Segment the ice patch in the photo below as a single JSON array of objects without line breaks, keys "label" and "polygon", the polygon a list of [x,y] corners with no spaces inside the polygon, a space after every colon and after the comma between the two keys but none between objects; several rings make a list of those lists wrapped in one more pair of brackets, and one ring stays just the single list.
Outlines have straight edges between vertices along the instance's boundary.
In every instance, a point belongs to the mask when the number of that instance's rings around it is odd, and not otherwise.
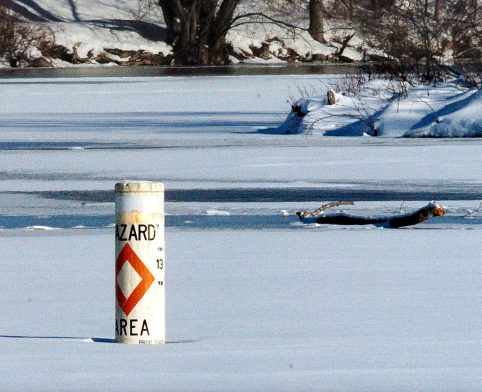
[{"label": "ice patch", "polygon": [[231,215],[229,211],[222,210],[218,210],[213,208],[214,209],[209,209],[205,211],[205,215],[212,216],[229,216]]}]

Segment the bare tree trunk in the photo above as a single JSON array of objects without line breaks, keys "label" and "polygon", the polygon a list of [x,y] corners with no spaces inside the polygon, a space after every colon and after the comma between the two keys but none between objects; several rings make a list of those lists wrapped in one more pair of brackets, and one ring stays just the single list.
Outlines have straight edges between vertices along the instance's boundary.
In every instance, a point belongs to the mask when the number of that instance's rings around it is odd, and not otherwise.
[{"label": "bare tree trunk", "polygon": [[424,14],[426,18],[429,14],[429,0],[425,0],[424,9]]},{"label": "bare tree trunk", "polygon": [[231,25],[239,0],[184,0],[159,0],[159,4],[163,12],[167,29],[168,42],[173,46],[175,62],[182,65],[200,65],[225,64],[229,62],[229,55],[226,40],[226,35]]},{"label": "bare tree trunk", "polygon": [[354,7],[353,0],[349,0],[348,5],[348,11],[349,19],[352,20],[354,15]]},{"label": "bare tree trunk", "polygon": [[440,0],[435,0],[434,11],[434,20],[437,21],[439,20],[440,14]]},{"label": "bare tree trunk", "polygon": [[309,0],[309,20],[310,18],[309,31],[310,35],[316,40],[322,43],[326,42],[324,38],[323,13],[324,14],[323,4],[323,0]]},{"label": "bare tree trunk", "polygon": [[179,32],[180,28],[179,21],[176,17],[177,13],[173,2],[165,1],[159,1],[159,4],[163,13],[165,24],[166,22],[167,34],[167,43],[171,45],[174,43],[176,36]]}]

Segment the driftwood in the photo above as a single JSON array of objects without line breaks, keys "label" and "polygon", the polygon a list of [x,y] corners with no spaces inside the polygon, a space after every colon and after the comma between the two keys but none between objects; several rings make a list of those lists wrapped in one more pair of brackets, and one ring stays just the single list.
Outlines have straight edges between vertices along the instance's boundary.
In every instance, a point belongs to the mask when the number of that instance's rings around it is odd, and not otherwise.
[{"label": "driftwood", "polygon": [[435,216],[443,216],[445,213],[445,208],[439,204],[432,202],[425,206],[413,212],[405,214],[382,217],[370,217],[358,216],[340,212],[329,214],[324,214],[325,210],[333,205],[341,205],[335,203],[347,204],[342,202],[327,203],[315,211],[322,212],[317,216],[304,214],[307,212],[305,211],[296,212],[300,219],[306,223],[328,224],[341,225],[365,225],[370,224],[383,227],[392,228],[398,228],[417,224],[422,222]]}]

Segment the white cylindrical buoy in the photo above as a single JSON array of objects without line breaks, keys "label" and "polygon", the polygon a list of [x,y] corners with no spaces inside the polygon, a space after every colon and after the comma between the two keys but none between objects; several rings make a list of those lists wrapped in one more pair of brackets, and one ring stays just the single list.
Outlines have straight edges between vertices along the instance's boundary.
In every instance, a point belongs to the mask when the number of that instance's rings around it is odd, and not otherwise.
[{"label": "white cylindrical buoy", "polygon": [[118,183],[115,187],[115,202],[116,224],[115,228],[116,248],[115,289],[116,301],[115,340],[120,343],[143,344],[165,344],[165,254],[164,223],[164,184],[154,182],[140,182],[138,183]]}]

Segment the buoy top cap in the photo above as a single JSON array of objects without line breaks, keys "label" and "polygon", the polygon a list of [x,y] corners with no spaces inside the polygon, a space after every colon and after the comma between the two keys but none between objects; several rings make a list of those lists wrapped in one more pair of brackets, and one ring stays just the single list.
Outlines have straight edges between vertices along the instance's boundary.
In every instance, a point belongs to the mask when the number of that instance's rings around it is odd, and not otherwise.
[{"label": "buoy top cap", "polygon": [[125,193],[148,192],[164,192],[164,184],[159,182],[151,182],[146,181],[142,182],[129,182],[117,183],[115,186],[115,193]]}]

